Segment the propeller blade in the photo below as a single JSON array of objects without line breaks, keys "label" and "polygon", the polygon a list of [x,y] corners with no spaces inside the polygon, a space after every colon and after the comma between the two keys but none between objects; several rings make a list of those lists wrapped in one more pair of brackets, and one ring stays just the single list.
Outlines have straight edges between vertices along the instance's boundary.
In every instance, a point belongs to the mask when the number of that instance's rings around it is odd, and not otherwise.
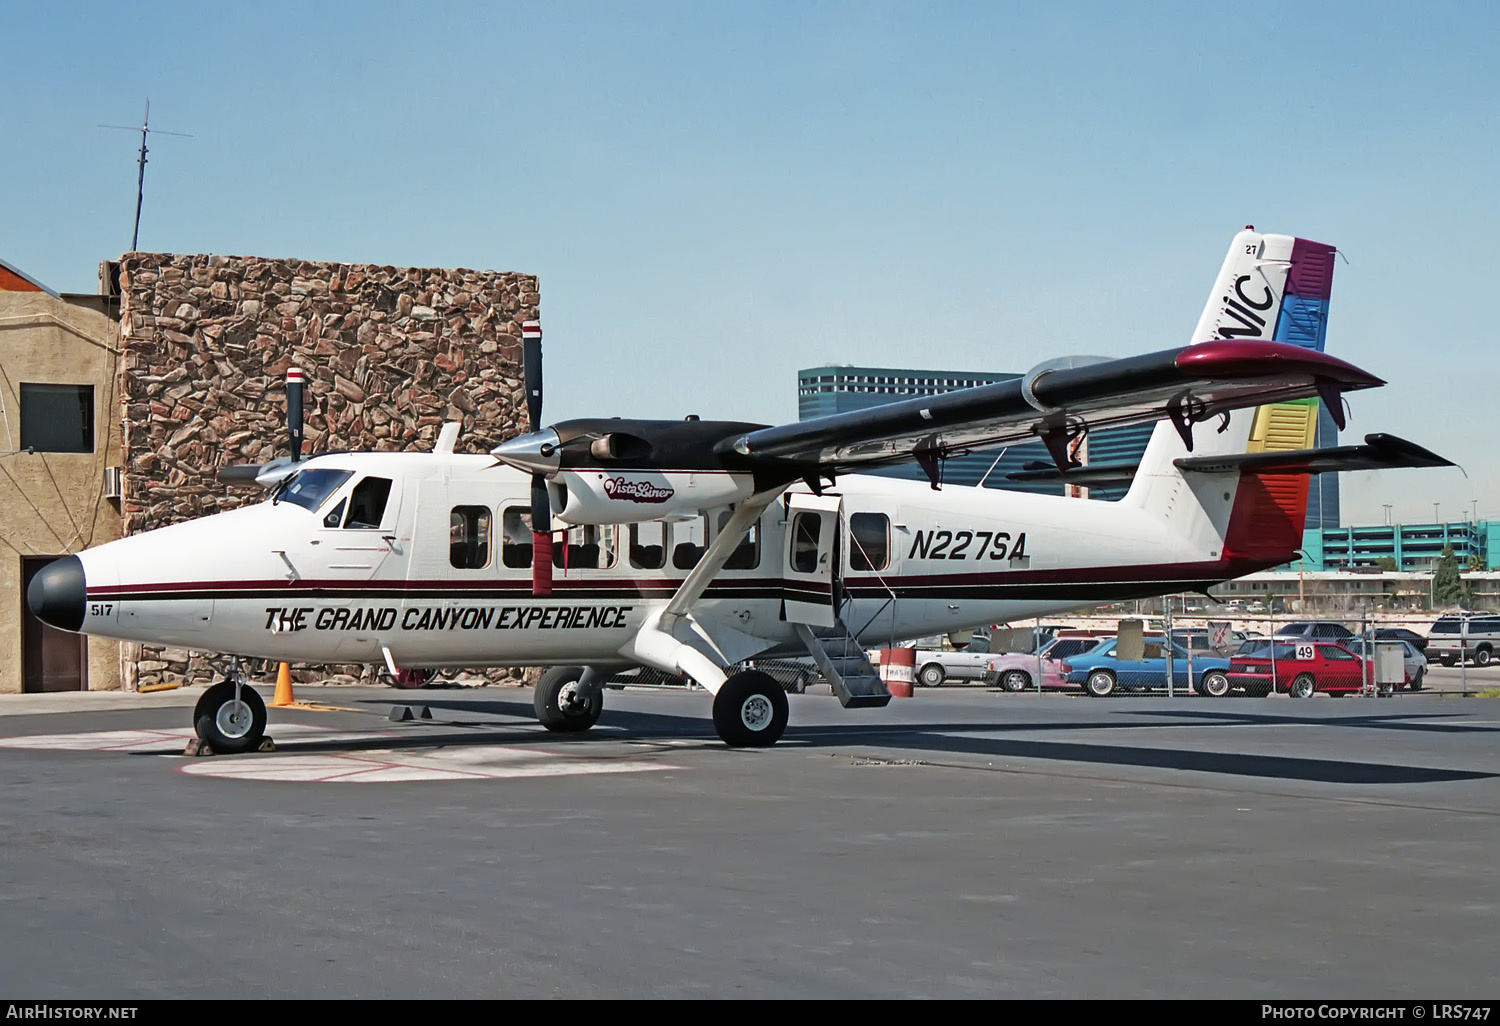
[{"label": "propeller blade", "polygon": [[552,576],[553,566],[550,500],[545,476],[536,473],[532,478],[531,515],[533,530],[532,566],[533,576],[533,595],[540,598],[552,595]]},{"label": "propeller blade", "polygon": [[217,474],[217,478],[221,483],[230,484],[257,484],[256,477],[261,471],[263,465],[234,465],[221,468]]},{"label": "propeller blade", "polygon": [[526,321],[522,327],[523,351],[523,372],[528,416],[530,421],[529,430],[533,432],[540,430],[542,411],[542,333],[539,321]]},{"label": "propeller blade", "polygon": [[293,463],[300,461],[304,437],[303,418],[303,400],[304,372],[299,368],[294,367],[287,370],[286,400],[291,459]]}]

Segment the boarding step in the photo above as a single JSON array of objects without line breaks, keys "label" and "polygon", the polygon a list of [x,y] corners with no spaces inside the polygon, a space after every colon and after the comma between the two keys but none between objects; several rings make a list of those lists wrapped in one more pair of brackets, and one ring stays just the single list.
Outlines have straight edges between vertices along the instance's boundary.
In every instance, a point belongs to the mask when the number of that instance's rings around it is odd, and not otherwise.
[{"label": "boarding step", "polygon": [[880,707],[889,703],[891,695],[864,651],[842,621],[838,620],[832,629],[823,629],[815,633],[807,624],[796,624],[798,635],[843,706],[849,708]]}]

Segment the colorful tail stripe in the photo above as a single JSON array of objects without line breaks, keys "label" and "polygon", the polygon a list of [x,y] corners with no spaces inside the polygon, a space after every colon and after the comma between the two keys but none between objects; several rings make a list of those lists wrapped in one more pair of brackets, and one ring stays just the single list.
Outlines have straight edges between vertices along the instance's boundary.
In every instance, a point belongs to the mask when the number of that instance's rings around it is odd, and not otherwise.
[{"label": "colorful tail stripe", "polygon": [[[1230,528],[1232,537],[1226,539],[1226,546],[1243,555],[1293,551],[1300,547],[1311,479],[1303,475],[1280,475],[1261,478],[1249,474],[1240,485],[1252,493],[1255,501],[1246,504],[1255,515]],[[1299,238],[1294,241],[1291,266],[1273,340],[1324,352],[1336,248],[1331,246]],[[1307,400],[1258,408],[1248,448],[1250,452],[1287,451],[1313,446],[1319,407],[1317,401]]]}]

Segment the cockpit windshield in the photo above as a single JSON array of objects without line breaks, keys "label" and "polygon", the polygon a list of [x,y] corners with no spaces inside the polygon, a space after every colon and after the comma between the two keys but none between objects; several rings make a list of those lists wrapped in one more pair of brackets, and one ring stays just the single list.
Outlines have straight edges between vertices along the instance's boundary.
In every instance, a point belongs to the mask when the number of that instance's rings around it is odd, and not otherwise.
[{"label": "cockpit windshield", "polygon": [[290,478],[283,488],[273,495],[272,502],[286,501],[315,512],[340,486],[352,476],[352,471],[314,468],[301,471]]}]

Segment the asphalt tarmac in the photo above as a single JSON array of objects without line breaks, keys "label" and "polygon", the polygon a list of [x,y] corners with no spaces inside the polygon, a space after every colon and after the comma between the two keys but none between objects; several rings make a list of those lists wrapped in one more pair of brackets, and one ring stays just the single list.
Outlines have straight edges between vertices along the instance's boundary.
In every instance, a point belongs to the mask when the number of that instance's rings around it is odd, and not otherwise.
[{"label": "asphalt tarmac", "polygon": [[[1493,995],[1500,842],[1500,701],[1425,694],[1335,700],[1069,697],[1001,694],[976,688],[924,690],[883,710],[843,711],[828,694],[793,695],[789,733],[771,750],[729,750],[712,735],[705,692],[609,691],[602,723],[586,736],[549,735],[534,723],[528,689],[427,690],[298,687],[298,697],[334,708],[271,710],[276,753],[191,759],[181,755],[195,692],[0,697],[0,998],[573,997],[1475,998]],[[426,706],[433,719],[389,720],[392,703]]]}]

